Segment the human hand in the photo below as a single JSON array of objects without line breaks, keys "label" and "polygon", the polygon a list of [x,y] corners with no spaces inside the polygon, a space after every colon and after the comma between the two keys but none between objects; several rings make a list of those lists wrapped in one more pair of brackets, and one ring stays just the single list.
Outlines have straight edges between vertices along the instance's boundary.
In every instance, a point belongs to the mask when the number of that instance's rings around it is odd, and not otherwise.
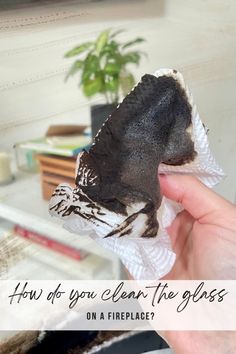
[{"label": "human hand", "polygon": [[[160,184],[163,195],[170,199],[182,204],[184,211],[178,214],[168,230],[171,240],[173,249],[176,254],[176,261],[171,271],[163,279],[170,280],[189,279],[187,280],[204,279],[236,279],[236,207],[212,191],[195,178],[188,176],[176,175],[162,176],[160,178]],[[176,354],[230,354],[236,353],[236,332],[224,331],[213,332],[201,331],[167,331],[160,333],[174,350]]]},{"label": "human hand", "polygon": [[170,273],[163,279],[170,279],[174,280],[185,279],[193,280],[204,279],[236,279],[236,206],[221,197],[201,183],[200,181],[193,177],[180,175],[161,175],[160,180],[161,188],[163,195],[170,199],[182,204],[184,211],[180,212],[167,230],[171,239],[173,249],[176,254],[176,261]]}]

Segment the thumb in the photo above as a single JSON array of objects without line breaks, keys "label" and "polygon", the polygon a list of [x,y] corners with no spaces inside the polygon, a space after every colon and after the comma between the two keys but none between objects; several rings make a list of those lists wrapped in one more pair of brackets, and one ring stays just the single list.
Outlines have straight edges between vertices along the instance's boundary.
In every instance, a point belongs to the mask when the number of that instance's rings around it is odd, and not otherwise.
[{"label": "thumb", "polygon": [[207,187],[201,182],[197,179],[191,176],[185,175],[159,175],[159,179],[162,193],[167,198],[182,204],[183,208],[189,212],[195,219],[201,219],[206,215],[214,211],[223,209],[228,208],[231,204],[223,198]]}]

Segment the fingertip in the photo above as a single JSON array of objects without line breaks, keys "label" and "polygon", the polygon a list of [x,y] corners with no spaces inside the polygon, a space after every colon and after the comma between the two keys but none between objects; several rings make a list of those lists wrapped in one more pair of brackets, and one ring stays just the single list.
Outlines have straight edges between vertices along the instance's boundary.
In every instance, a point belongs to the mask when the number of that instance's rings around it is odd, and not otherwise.
[{"label": "fingertip", "polygon": [[168,176],[165,174],[159,174],[158,176],[160,184],[161,189],[163,187],[165,187],[165,184],[167,181]]},{"label": "fingertip", "polygon": [[160,186],[162,194],[168,198],[176,201],[179,202],[179,196],[182,194],[181,189],[181,183],[179,179],[180,176],[178,175],[170,175],[162,174],[160,175],[159,176]]},{"label": "fingertip", "polygon": [[195,219],[199,219],[212,211],[220,208],[224,208],[227,203],[225,200],[210,189],[194,176],[177,174],[176,175],[165,175],[165,177],[159,177],[161,191],[164,196],[172,200],[182,204],[182,205]]}]

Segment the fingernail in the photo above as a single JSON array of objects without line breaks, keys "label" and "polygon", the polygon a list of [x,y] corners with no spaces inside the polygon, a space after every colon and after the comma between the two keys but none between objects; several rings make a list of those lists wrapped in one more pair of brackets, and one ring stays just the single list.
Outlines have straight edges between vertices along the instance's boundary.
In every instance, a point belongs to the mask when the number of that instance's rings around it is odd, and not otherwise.
[{"label": "fingernail", "polygon": [[159,174],[159,178],[163,179],[167,177],[167,175],[165,174]]}]

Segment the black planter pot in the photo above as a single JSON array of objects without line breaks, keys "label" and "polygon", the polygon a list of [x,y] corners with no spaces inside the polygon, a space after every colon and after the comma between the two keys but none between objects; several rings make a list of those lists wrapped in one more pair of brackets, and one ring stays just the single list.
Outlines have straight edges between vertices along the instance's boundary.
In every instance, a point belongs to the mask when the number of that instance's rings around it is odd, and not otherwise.
[{"label": "black planter pot", "polygon": [[104,122],[111,113],[116,109],[117,105],[115,104],[101,104],[97,105],[91,106],[91,122],[92,134],[92,138],[94,138]]}]

